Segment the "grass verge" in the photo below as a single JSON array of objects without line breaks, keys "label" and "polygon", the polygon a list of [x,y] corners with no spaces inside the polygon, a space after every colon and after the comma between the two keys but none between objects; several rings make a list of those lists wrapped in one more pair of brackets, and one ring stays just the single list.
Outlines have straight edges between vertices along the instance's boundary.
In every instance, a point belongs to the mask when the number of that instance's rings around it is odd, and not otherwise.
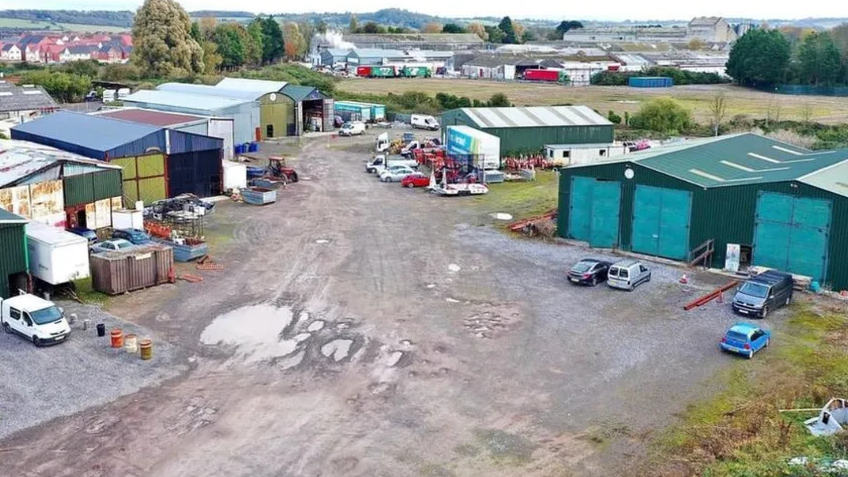
[{"label": "grass verge", "polygon": [[536,180],[531,182],[507,182],[500,184],[491,184],[489,193],[485,195],[471,198],[471,205],[479,211],[486,214],[495,213],[506,213],[512,215],[515,221],[543,214],[557,207],[557,197],[558,187],[557,174],[552,171],[537,171]]},{"label": "grass verge", "polygon": [[642,475],[676,476],[699,475],[714,477],[732,477],[794,475],[819,475],[815,465],[808,467],[789,466],[788,460],[799,455],[823,461],[848,458],[848,435],[844,433],[831,437],[813,437],[804,426],[804,420],[816,416],[817,412],[780,413],[779,409],[818,408],[831,398],[848,396],[848,321],[844,314],[834,310],[822,311],[807,306],[795,309],[784,330],[776,333],[771,346],[752,361],[740,360],[718,378],[724,383],[724,391],[705,401],[690,406],[685,413],[683,423],[667,431],[656,440],[647,470],[643,468]]},{"label": "grass verge", "polygon": [[90,277],[83,279],[77,280],[73,282],[75,292],[77,296],[84,304],[100,306],[104,308],[108,306],[112,298],[111,296],[97,291],[93,288],[92,280]]}]

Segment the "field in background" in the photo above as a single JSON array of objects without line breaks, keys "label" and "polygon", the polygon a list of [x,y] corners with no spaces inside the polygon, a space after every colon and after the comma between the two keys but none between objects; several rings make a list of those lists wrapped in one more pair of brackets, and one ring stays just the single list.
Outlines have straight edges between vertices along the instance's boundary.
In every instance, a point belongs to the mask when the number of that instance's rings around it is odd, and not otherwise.
[{"label": "field in background", "polygon": [[738,114],[746,115],[752,118],[765,118],[770,107],[774,113],[779,108],[779,120],[803,120],[805,108],[812,111],[811,120],[828,124],[843,123],[848,115],[848,98],[817,96],[797,96],[770,94],[729,85],[696,85],[657,89],[602,86],[568,87],[553,85],[459,79],[363,79],[357,78],[343,81],[338,86],[342,91],[374,94],[401,93],[408,91],[420,91],[433,95],[442,92],[486,101],[494,93],[505,93],[516,106],[584,104],[606,115],[610,109],[623,116],[624,112],[636,113],[643,101],[659,97],[672,97],[691,110],[698,122],[709,123],[709,103],[716,94],[722,92],[726,95],[728,104],[727,120]]},{"label": "field in background", "polygon": [[0,17],[0,28],[5,28],[24,29],[41,31],[45,30],[62,31],[87,32],[102,32],[117,33],[130,31],[131,28],[99,25],[76,24],[66,23],[52,23],[45,21],[37,21],[35,22],[28,20]]}]

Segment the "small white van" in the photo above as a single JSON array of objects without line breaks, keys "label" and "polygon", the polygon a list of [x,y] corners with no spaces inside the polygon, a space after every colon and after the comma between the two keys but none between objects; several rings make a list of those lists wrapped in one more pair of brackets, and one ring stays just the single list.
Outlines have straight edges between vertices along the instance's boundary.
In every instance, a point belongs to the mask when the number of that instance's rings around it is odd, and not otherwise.
[{"label": "small white van", "polygon": [[364,123],[359,121],[354,121],[345,123],[339,131],[339,136],[345,136],[362,135],[365,133],[366,127]]},{"label": "small white van", "polygon": [[437,120],[433,116],[425,115],[411,115],[411,124],[413,128],[424,129],[434,131],[438,130],[440,126]]},{"label": "small white van", "polygon": [[632,291],[638,286],[651,280],[651,271],[644,265],[640,262],[635,260],[624,260],[615,263],[609,268],[607,282],[610,287]]},{"label": "small white van", "polygon": [[30,294],[25,294],[2,300],[0,304],[0,321],[5,332],[17,334],[30,341],[36,346],[40,346],[57,343],[67,340],[71,330],[69,325],[64,316],[63,310],[51,302]]}]

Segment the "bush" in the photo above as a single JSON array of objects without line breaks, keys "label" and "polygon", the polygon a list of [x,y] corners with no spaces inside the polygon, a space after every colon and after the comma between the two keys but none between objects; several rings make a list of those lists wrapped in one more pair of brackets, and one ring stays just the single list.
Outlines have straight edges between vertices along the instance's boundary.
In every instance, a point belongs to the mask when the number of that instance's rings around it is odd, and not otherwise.
[{"label": "bush", "polygon": [[675,85],[712,84],[728,83],[729,80],[715,73],[695,72],[668,67],[650,67],[638,72],[622,72],[604,71],[594,74],[590,80],[591,84],[605,86],[622,86],[627,85],[630,77],[649,76],[654,76],[671,77]]},{"label": "bush", "polygon": [[105,81],[116,82],[121,82],[136,81],[141,79],[142,74],[139,68],[131,64],[109,64],[104,66],[100,72],[100,79]]},{"label": "bush", "polygon": [[608,117],[609,121],[616,125],[620,125],[622,121],[622,117],[616,114],[614,111],[610,110],[608,113]]},{"label": "bush", "polygon": [[648,103],[641,107],[640,111],[633,115],[630,121],[631,128],[640,129],[644,129],[661,133],[670,134],[677,134],[689,130],[694,124],[690,112],[672,99],[664,98],[659,98]]}]

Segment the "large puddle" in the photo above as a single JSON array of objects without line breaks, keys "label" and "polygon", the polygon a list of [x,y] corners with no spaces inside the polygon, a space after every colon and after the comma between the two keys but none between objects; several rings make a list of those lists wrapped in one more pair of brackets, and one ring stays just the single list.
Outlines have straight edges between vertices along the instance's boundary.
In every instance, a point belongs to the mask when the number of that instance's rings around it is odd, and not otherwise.
[{"label": "large puddle", "polygon": [[293,321],[293,314],[290,308],[261,304],[241,308],[217,317],[203,332],[200,339],[203,344],[211,345],[224,344],[238,347],[237,353],[245,362],[254,363],[276,358],[285,357],[295,352],[299,341],[303,341],[303,337],[295,337],[295,339],[282,339],[281,332]]}]

